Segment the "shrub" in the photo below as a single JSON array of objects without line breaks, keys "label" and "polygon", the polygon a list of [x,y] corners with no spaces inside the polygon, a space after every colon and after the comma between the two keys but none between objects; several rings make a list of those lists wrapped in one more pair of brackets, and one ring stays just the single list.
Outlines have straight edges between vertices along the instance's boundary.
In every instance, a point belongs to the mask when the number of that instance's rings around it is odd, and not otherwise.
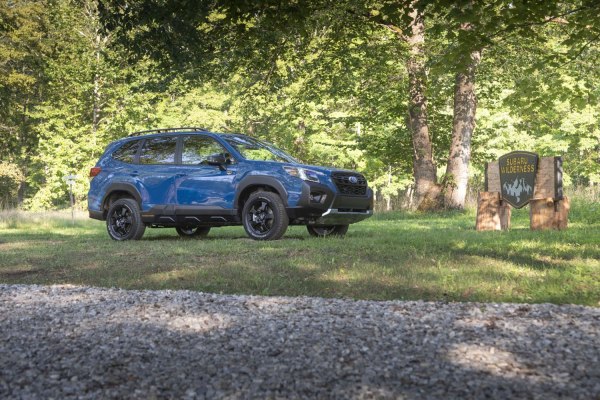
[{"label": "shrub", "polygon": [[4,207],[8,207],[17,203],[19,188],[24,179],[24,176],[18,166],[14,164],[6,162],[0,162],[0,208]]}]

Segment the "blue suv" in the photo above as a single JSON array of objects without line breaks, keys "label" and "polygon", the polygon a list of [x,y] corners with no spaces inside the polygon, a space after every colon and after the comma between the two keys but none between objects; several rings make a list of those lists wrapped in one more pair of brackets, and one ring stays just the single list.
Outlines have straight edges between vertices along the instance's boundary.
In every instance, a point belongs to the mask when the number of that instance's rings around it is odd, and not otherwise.
[{"label": "blue suv", "polygon": [[89,217],[106,221],[109,236],[116,240],[141,239],[146,227],[174,227],[181,237],[205,237],[212,227],[242,225],[250,238],[258,240],[275,240],[281,238],[289,225],[306,225],[309,233],[314,236],[345,235],[349,225],[372,216],[373,193],[364,177],[358,172],[305,165],[271,144],[240,134],[212,133],[199,128],[176,128],[138,132],[110,144],[90,174],[92,178],[88,198]]}]

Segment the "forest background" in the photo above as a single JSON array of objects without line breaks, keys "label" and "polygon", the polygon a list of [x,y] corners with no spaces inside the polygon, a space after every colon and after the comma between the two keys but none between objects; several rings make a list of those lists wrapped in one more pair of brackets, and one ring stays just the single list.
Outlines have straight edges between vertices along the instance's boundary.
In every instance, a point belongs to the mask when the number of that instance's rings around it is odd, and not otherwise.
[{"label": "forest background", "polygon": [[566,1],[420,1],[316,0],[312,1],[74,0],[4,0],[0,4],[0,206],[33,209],[62,208],[70,203],[64,176],[75,173],[81,177],[73,187],[78,204],[84,206],[89,183],[87,175],[109,142],[139,130],[161,127],[197,126],[220,132],[241,132],[273,142],[305,162],[359,170],[367,176],[384,208],[405,207],[431,209],[464,207],[467,193],[482,189],[484,164],[512,150],[530,150],[542,156],[563,156],[566,188],[599,186],[600,178],[600,2],[588,0]]}]

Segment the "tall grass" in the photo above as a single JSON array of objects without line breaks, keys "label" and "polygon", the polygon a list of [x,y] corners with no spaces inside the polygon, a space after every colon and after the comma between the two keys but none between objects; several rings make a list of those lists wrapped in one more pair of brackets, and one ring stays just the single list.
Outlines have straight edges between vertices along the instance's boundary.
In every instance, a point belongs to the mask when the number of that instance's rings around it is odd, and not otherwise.
[{"label": "tall grass", "polygon": [[[402,191],[399,191],[397,195],[393,196],[389,199],[389,209],[388,206],[388,200],[382,196],[376,196],[374,204],[374,208],[376,212],[395,211],[404,211],[408,210],[411,203],[411,193],[410,188]],[[565,187],[564,194],[577,204],[595,204],[600,203],[600,186],[596,185],[592,186]],[[477,203],[478,191],[482,189],[478,187],[470,187],[466,195],[465,204],[465,209],[476,209]]]},{"label": "tall grass", "polygon": [[74,224],[73,222],[70,210],[50,211],[35,212],[25,211],[18,209],[5,209],[0,211],[0,229],[24,229],[29,228],[33,229],[41,227],[46,228],[59,227],[64,228],[72,226],[80,226],[88,220],[88,216],[87,212],[81,211],[75,211],[74,216]]}]

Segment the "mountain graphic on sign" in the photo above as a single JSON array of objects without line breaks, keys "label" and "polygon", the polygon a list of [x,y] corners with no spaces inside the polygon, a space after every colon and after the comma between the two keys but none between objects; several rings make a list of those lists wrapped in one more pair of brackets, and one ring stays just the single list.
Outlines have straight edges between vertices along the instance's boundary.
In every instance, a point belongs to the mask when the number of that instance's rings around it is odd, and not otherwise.
[{"label": "mountain graphic on sign", "polygon": [[506,194],[516,198],[518,204],[520,201],[520,197],[524,192],[531,195],[533,188],[525,182],[525,178],[516,178],[512,184],[506,182],[503,186],[503,190]]}]

